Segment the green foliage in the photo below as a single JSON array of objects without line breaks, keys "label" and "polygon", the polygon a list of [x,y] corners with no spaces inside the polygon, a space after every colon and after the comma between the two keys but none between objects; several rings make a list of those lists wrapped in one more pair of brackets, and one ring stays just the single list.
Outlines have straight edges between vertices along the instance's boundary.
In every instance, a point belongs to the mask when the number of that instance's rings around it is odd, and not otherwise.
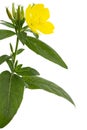
[{"label": "green foliage", "polygon": [[[70,102],[74,105],[75,105],[72,99],[66,91],[65,91],[60,87],[54,83],[45,79],[39,77],[39,72],[35,69],[31,67],[23,67],[23,64],[19,64],[19,62],[17,59],[17,55],[21,54],[24,50],[23,48],[19,48],[19,45],[21,41],[22,45],[26,45],[26,46],[37,54],[45,58],[50,61],[59,65],[62,67],[67,69],[68,68],[64,61],[63,60],[55,50],[39,39],[39,34],[37,34],[31,30],[28,26],[29,25],[24,25],[25,22],[24,11],[23,7],[19,5],[17,9],[15,9],[15,6],[13,2],[12,7],[12,11],[10,12],[11,11],[7,8],[6,7],[6,12],[11,22],[3,21],[5,20],[0,20],[0,24],[4,25],[9,28],[14,30],[14,31],[2,29],[0,29],[0,40],[16,35],[16,44],[14,49],[13,46],[14,43],[10,43],[10,55],[5,54],[5,55],[0,56],[0,65],[6,62],[10,69],[10,73],[9,71],[4,71],[1,73],[0,74],[0,128],[2,128],[6,126],[12,119],[16,113],[22,101],[23,96],[24,88],[35,89],[42,89],[46,91],[57,95],[64,98]],[[33,34],[33,37],[27,35],[28,32]],[[44,66],[43,64],[43,68],[44,70]],[[26,59],[27,61],[27,56]]]},{"label": "green foliage", "polygon": [[12,53],[14,52],[13,49],[13,47],[11,43],[10,44],[10,49]]},{"label": "green foliage", "polygon": [[0,29],[0,40],[10,37],[16,34],[15,33],[15,32],[8,30],[6,30]]},{"label": "green foliage", "polygon": [[31,89],[42,89],[55,94],[62,97],[66,99],[72,103],[74,106],[74,103],[70,96],[60,87],[54,83],[45,79],[39,77],[33,76],[24,76],[23,78],[26,83],[28,88]]},{"label": "green foliage", "polygon": [[10,58],[8,55],[4,55],[0,56],[0,65],[6,61]]},{"label": "green foliage", "polygon": [[24,50],[23,48],[17,50],[17,55],[22,53]]},{"label": "green foliage", "polygon": [[10,28],[14,28],[14,25],[12,23],[2,20],[1,20],[0,24],[4,25]]},{"label": "green foliage", "polygon": [[56,51],[49,46],[47,44],[36,38],[25,35],[25,33],[21,33],[19,34],[18,35],[18,36],[21,42],[24,44],[33,51],[37,53],[39,55],[40,55],[45,58],[61,66],[65,68],[67,68],[67,65],[65,63]]},{"label": "green foliage", "polygon": [[11,71],[13,72],[13,68],[14,70],[13,65],[13,64],[12,60],[9,59],[6,61]]},{"label": "green foliage", "polygon": [[26,67],[20,68],[20,69],[16,67],[15,71],[18,75],[25,76],[30,76],[39,75],[39,72],[36,70],[30,67]]},{"label": "green foliage", "polygon": [[10,121],[13,117],[17,111],[21,103],[23,97],[24,87],[24,83],[20,77],[7,71],[5,71],[1,73],[0,76],[0,128],[2,128],[10,122]]}]

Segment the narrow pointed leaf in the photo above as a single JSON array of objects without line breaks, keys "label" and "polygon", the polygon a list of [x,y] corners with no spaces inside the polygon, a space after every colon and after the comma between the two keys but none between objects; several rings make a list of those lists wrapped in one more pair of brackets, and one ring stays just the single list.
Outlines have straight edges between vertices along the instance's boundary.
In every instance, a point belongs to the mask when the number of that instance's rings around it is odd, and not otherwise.
[{"label": "narrow pointed leaf", "polygon": [[6,61],[11,71],[13,71],[13,65],[12,60],[9,59]]},{"label": "narrow pointed leaf", "polygon": [[7,22],[3,20],[1,20],[0,23],[1,24],[11,28],[14,28],[14,25],[11,23]]},{"label": "narrow pointed leaf", "polygon": [[16,69],[15,71],[16,73],[22,76],[30,76],[39,75],[39,72],[36,70],[30,67],[22,67],[24,68]]},{"label": "narrow pointed leaf", "polygon": [[14,52],[13,49],[13,47],[11,43],[10,44],[10,49],[12,53]]},{"label": "narrow pointed leaf", "polygon": [[66,92],[60,87],[54,83],[45,79],[39,77],[33,76],[28,76],[30,77],[27,76],[23,77],[23,78],[26,83],[27,85],[28,83],[28,88],[33,89],[42,89],[55,94],[62,97],[66,99],[74,105],[74,103],[72,99],[68,94],[67,92]]},{"label": "narrow pointed leaf", "polygon": [[1,56],[0,57],[0,65],[10,58],[8,55],[3,55]]},{"label": "narrow pointed leaf", "polygon": [[10,37],[16,34],[15,33],[15,32],[8,30],[4,30],[0,29],[0,40]]},{"label": "narrow pointed leaf", "polygon": [[18,55],[24,51],[24,49],[22,48],[18,50],[17,51],[17,55]]},{"label": "narrow pointed leaf", "polygon": [[22,31],[27,31],[27,30],[29,27],[28,26],[24,26],[22,29]]},{"label": "narrow pointed leaf", "polygon": [[39,40],[39,35],[37,33],[33,33],[33,34],[37,40],[38,38]]},{"label": "narrow pointed leaf", "polygon": [[0,76],[0,128],[2,128],[8,124],[14,116],[16,113],[21,103],[23,97],[24,87],[24,83],[19,76],[18,76],[14,74],[9,73],[11,72],[5,71],[1,73]]},{"label": "narrow pointed leaf", "polygon": [[15,71],[17,71],[17,70],[22,68],[23,64],[18,64],[16,67]]},{"label": "narrow pointed leaf", "polygon": [[28,36],[24,33],[23,32],[19,34],[18,35],[18,36],[21,42],[24,44],[33,51],[39,55],[40,55],[45,58],[61,66],[65,68],[67,68],[67,65],[65,63],[56,51],[49,46],[45,43],[36,38]]}]

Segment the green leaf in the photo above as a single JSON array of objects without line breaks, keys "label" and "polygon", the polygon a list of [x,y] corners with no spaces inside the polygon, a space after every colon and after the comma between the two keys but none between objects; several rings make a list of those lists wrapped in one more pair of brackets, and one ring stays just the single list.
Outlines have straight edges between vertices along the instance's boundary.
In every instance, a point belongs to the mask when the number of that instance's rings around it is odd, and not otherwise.
[{"label": "green leaf", "polygon": [[22,76],[30,76],[39,75],[39,72],[36,70],[30,67],[22,67],[24,68],[16,69],[15,71],[16,73]]},{"label": "green leaf", "polygon": [[17,70],[22,68],[23,64],[18,64],[16,67],[15,71],[17,71]]},{"label": "green leaf", "polygon": [[13,71],[13,64],[12,60],[9,59],[6,61],[11,71]]},{"label": "green leaf", "polygon": [[4,55],[0,56],[0,65],[11,57],[7,56],[9,55]]},{"label": "green leaf", "polygon": [[45,79],[39,77],[33,76],[27,76],[23,77],[23,78],[26,84],[28,84],[28,88],[33,89],[42,89],[55,94],[62,97],[66,99],[74,105],[75,105],[73,101],[69,95],[67,94],[69,93],[67,93],[60,87],[54,83]]},{"label": "green leaf", "polygon": [[0,76],[0,128],[2,128],[8,124],[14,116],[16,113],[21,103],[23,97],[24,87],[24,83],[22,79],[18,76],[7,71],[5,71],[1,73]]},{"label": "green leaf", "polygon": [[37,40],[38,38],[39,40],[39,35],[37,33],[33,33],[33,34]]},{"label": "green leaf", "polygon": [[15,69],[18,65],[18,60],[16,60],[15,65]]},{"label": "green leaf", "polygon": [[18,55],[24,51],[24,49],[22,48],[18,50],[17,51],[17,55]]},{"label": "green leaf", "polygon": [[24,44],[33,51],[47,59],[65,68],[67,68],[67,66],[57,52],[45,43],[33,37],[28,36],[24,33],[23,32],[19,34],[18,35],[18,36],[21,42]]},{"label": "green leaf", "polygon": [[7,22],[3,20],[1,20],[0,23],[1,24],[11,28],[14,28],[14,25],[11,23]]},{"label": "green leaf", "polygon": [[10,44],[10,49],[12,53],[14,52],[13,49],[13,47],[11,43]]},{"label": "green leaf", "polygon": [[16,34],[15,33],[15,32],[8,30],[4,30],[0,29],[0,40],[10,37]]},{"label": "green leaf", "polygon": [[29,27],[28,26],[24,26],[21,30],[22,31],[26,31]]}]

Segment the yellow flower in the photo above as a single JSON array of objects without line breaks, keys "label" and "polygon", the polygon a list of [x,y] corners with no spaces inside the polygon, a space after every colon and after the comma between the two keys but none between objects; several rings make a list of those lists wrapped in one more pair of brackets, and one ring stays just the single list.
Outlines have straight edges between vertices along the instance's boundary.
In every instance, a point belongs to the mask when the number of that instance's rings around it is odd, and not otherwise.
[{"label": "yellow flower", "polygon": [[50,16],[49,9],[47,8],[45,8],[43,4],[33,4],[35,5],[30,5],[27,7],[25,16],[26,22],[31,30],[36,33],[43,32],[41,33],[48,34],[53,33],[54,27],[54,25],[50,22],[48,20]]}]

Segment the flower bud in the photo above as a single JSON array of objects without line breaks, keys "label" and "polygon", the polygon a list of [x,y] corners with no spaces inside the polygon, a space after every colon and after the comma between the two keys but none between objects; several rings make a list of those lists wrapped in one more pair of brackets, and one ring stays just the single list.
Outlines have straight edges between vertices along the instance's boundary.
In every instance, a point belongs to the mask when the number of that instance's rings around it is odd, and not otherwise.
[{"label": "flower bud", "polygon": [[21,21],[24,17],[24,10],[22,5],[21,8]]},{"label": "flower bud", "polygon": [[8,8],[6,8],[6,12],[10,20],[11,19],[12,20],[13,19],[11,14]]},{"label": "flower bud", "polygon": [[19,4],[17,11],[17,20],[20,20],[21,15],[20,6]]},{"label": "flower bud", "polygon": [[15,17],[16,15],[14,3],[12,3],[12,14],[15,19]]}]

